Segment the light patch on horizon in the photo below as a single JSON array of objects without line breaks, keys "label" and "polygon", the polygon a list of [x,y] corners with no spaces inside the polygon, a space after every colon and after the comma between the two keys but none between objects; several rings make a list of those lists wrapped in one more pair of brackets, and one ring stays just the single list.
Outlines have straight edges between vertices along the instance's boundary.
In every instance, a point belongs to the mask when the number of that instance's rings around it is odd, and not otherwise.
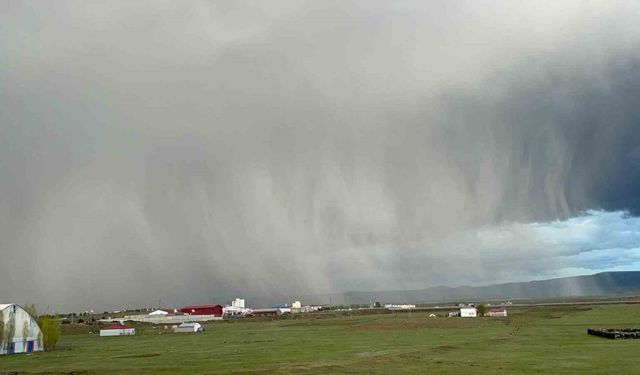
[{"label": "light patch on horizon", "polygon": [[54,2],[5,2],[0,13],[0,293],[9,300],[85,310],[157,304],[158,297],[173,305],[227,300],[240,295],[274,301],[285,295],[427,286],[439,283],[488,283],[635,263],[640,183],[640,2],[624,0],[541,2],[436,0],[386,3],[366,1],[162,1],[86,3],[59,0]]}]

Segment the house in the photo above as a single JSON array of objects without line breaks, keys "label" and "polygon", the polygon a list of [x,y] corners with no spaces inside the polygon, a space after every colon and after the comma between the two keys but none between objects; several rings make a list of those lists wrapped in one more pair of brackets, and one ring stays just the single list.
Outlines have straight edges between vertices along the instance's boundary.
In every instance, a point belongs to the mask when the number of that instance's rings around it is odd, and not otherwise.
[{"label": "house", "polygon": [[477,311],[475,307],[463,307],[465,308],[460,308],[460,317],[464,317],[462,318],[469,317],[477,317]]},{"label": "house", "polygon": [[192,306],[186,306],[179,309],[180,312],[187,315],[212,315],[220,318],[223,314],[223,307],[220,305],[194,305]]},{"label": "house", "polygon": [[172,328],[175,333],[183,333],[202,332],[205,330],[204,326],[196,322],[186,322]]},{"label": "house", "polygon": [[11,304],[0,304],[0,355],[4,354],[25,353],[43,351],[43,336],[39,326],[34,317],[17,304],[9,303]]},{"label": "house", "polygon": [[135,335],[135,328],[126,325],[120,324],[109,326],[105,328],[100,330],[100,336],[120,336]]},{"label": "house", "polygon": [[507,310],[504,308],[494,308],[489,310],[488,315],[490,317],[507,317]]}]

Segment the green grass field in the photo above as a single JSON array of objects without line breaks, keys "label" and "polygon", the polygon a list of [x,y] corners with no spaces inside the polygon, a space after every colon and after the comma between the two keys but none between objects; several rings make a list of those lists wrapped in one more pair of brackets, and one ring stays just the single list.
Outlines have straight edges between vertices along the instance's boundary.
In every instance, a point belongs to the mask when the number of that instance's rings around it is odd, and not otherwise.
[{"label": "green grass field", "polygon": [[323,317],[303,316],[293,319],[259,322],[211,323],[204,334],[159,333],[163,328],[144,328],[137,335],[129,337],[100,337],[94,334],[63,335],[57,352],[0,356],[0,373],[76,374],[105,373],[141,374],[150,373],[177,374],[247,373],[264,374],[368,373],[491,374],[524,373],[565,374],[625,374],[640,373],[640,340],[609,340],[586,335],[587,327],[640,327],[640,305],[568,308],[539,308],[519,311],[511,310],[509,318],[428,318],[426,313],[399,314]]}]

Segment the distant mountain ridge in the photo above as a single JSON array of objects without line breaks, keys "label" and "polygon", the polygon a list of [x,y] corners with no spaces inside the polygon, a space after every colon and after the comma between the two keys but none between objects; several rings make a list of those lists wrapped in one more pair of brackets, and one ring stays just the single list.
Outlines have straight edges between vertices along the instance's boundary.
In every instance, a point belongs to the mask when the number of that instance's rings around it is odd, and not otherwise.
[{"label": "distant mountain ridge", "polygon": [[323,304],[365,304],[371,301],[378,301],[388,303],[415,303],[460,300],[499,299],[536,299],[566,297],[578,297],[640,293],[640,271],[627,271],[623,272],[606,272],[590,275],[558,278],[536,281],[507,283],[476,287],[467,286],[455,287],[440,286],[417,290],[377,291],[354,291],[311,297],[309,298]]}]

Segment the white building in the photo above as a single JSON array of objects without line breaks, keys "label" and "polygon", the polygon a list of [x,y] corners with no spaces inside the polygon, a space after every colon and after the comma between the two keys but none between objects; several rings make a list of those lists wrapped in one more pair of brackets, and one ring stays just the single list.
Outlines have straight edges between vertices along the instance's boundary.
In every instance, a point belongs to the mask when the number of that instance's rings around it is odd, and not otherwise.
[{"label": "white building", "polygon": [[167,311],[163,310],[156,310],[148,314],[151,316],[165,316],[169,314]]},{"label": "white building", "polygon": [[223,308],[223,315],[242,315],[242,316],[250,314],[253,310],[245,307],[245,299],[236,298],[232,301],[230,306],[228,305]]},{"label": "white building", "polygon": [[302,305],[300,301],[294,301],[291,306],[291,308],[295,309],[299,309],[303,306]]},{"label": "white building", "polygon": [[460,317],[464,317],[462,318],[469,317],[477,317],[477,312],[476,308],[472,307],[467,307],[465,308],[461,308],[460,311]]},{"label": "white building", "polygon": [[292,313],[291,308],[287,307],[280,307],[278,308],[277,309],[277,315],[291,314]]},{"label": "white building", "polygon": [[100,336],[120,336],[135,335],[135,328],[121,324],[117,324],[105,328],[100,330]]},{"label": "white building", "polygon": [[4,354],[23,353],[34,352],[43,350],[43,336],[35,318],[31,316],[28,312],[18,305],[12,304],[0,304],[0,333],[0,355]]},{"label": "white building", "polygon": [[414,309],[417,307],[416,306],[411,304],[385,304],[385,308],[386,308],[390,310],[397,310]]},{"label": "white building", "polygon": [[173,328],[174,332],[179,333],[203,332],[204,330],[204,326],[196,322],[190,322],[188,323],[186,322],[174,327]]},{"label": "white building", "polygon": [[300,308],[300,312],[308,313],[312,312],[316,312],[320,310],[322,307],[323,306],[313,305],[309,305],[307,306],[303,306]]}]

